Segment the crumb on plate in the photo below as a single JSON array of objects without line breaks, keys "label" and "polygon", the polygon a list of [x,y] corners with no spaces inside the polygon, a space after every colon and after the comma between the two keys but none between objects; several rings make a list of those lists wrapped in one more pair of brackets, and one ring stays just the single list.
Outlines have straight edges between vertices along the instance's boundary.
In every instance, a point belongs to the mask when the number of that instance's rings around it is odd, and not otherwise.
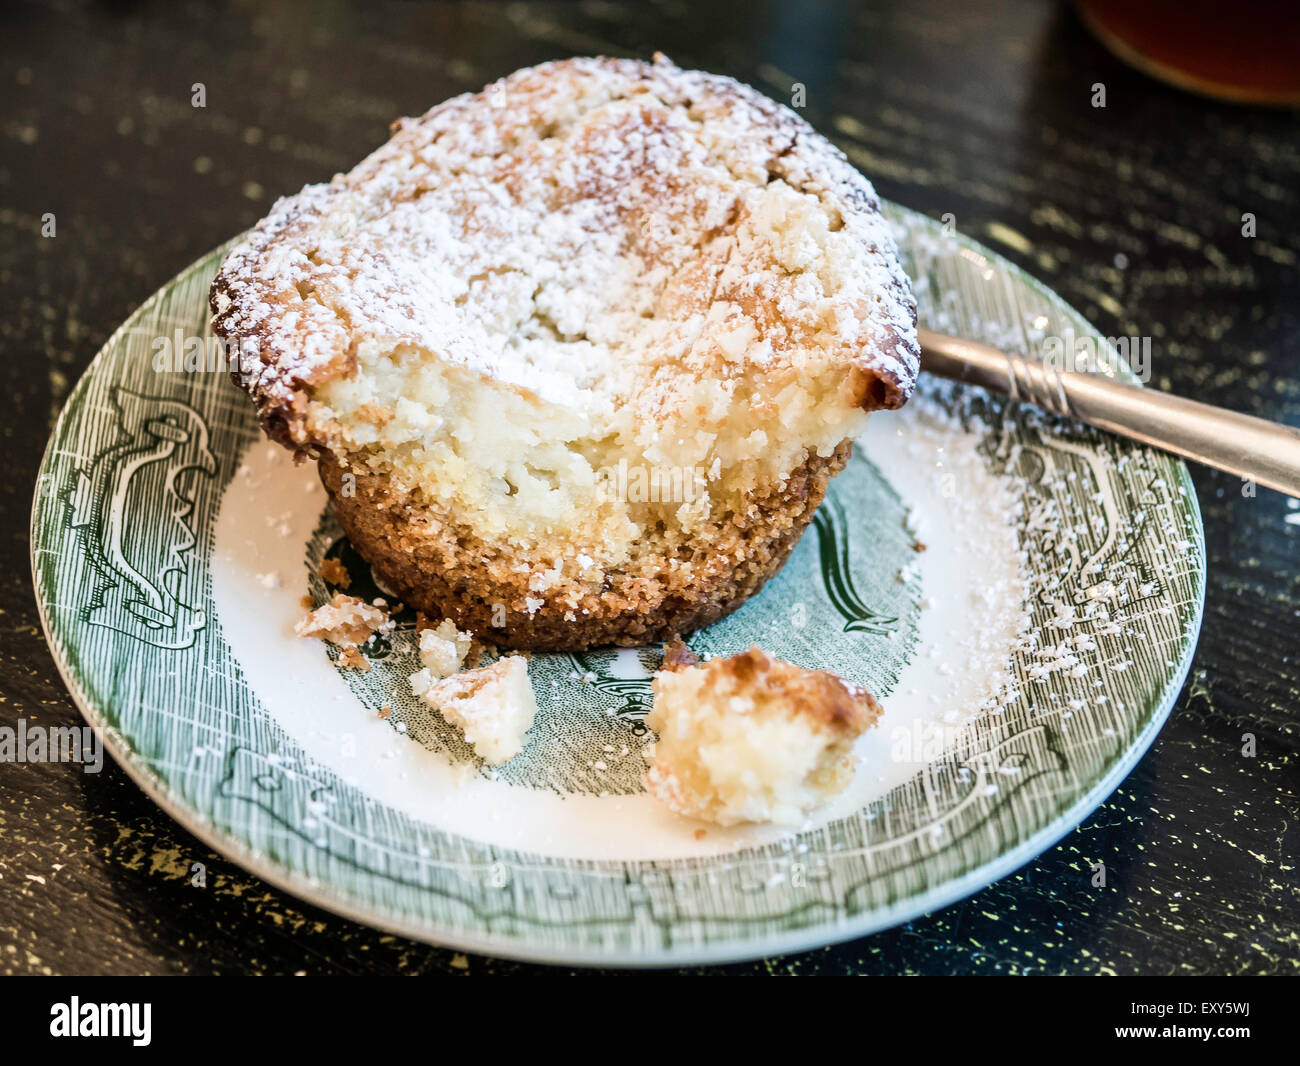
[{"label": "crumb on plate", "polygon": [[386,611],[368,604],[358,598],[339,593],[326,603],[298,621],[294,628],[296,635],[322,639],[345,646],[365,644],[376,632],[390,632],[394,624]]},{"label": "crumb on plate", "polygon": [[538,708],[528,673],[527,660],[513,654],[487,666],[461,672],[442,679],[432,679],[425,669],[411,676],[412,691],[460,730],[476,753],[490,764],[498,765],[511,759],[522,750],[525,735],[533,723]]},{"label": "crumb on plate", "polygon": [[336,558],[323,558],[317,570],[321,579],[330,585],[347,590],[351,583],[351,575],[345,566]]}]

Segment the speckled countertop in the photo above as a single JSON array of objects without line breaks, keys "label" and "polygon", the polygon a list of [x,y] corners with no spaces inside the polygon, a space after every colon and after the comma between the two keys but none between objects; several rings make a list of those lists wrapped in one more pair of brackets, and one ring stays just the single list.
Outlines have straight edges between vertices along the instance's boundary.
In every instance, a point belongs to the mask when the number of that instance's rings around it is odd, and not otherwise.
[{"label": "speckled countertop", "polygon": [[[1108,335],[1151,335],[1155,386],[1300,424],[1300,117],[1213,104],[1159,86],[1121,66],[1087,36],[1067,6],[1032,2],[812,4],[577,4],[237,3],[224,5],[26,4],[0,13],[0,337],[3,562],[0,583],[0,722],[79,722],[39,633],[28,568],[27,512],[41,449],[68,389],[105,339],[136,305],[190,261],[262,215],[274,197],[344,169],[385,138],[388,121],[532,62],[572,54],[670,54],[678,63],[732,74],[784,99],[795,81],[806,85],[806,117],[843,147],[887,197],[942,218],[1043,278]],[[1300,514],[1274,493],[1245,496],[1237,478],[1195,470],[1211,562],[1205,622],[1191,677],[1158,741],[1116,793],[1062,843],[1011,877],[946,910],[870,938],[805,954],[724,968],[735,973],[1294,973],[1300,970],[1300,758]],[[0,764],[0,973],[520,973],[546,968],[460,955],[376,932],[305,906],[205,850],[113,767],[89,776],[66,766]],[[1093,889],[1089,865],[1102,860],[1110,875],[1107,889]],[[190,885],[192,861],[207,863],[207,887]],[[56,236],[38,235],[44,214],[56,215]],[[191,107],[193,84],[204,83],[207,107]],[[1106,86],[1106,108],[1091,106],[1095,84]],[[1256,756],[1243,756],[1243,733],[1255,734]],[[1255,236],[1243,236],[1243,215],[1254,215]]]}]

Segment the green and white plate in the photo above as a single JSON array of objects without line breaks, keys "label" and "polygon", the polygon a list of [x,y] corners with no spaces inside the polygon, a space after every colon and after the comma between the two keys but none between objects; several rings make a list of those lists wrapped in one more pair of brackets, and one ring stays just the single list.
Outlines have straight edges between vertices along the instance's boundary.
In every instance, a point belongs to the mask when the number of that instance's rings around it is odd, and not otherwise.
[{"label": "green and white plate", "polygon": [[[308,594],[319,604],[332,593],[317,575],[322,557],[340,557],[365,595],[381,595],[331,516],[313,472],[262,439],[248,402],[218,367],[207,368],[206,295],[221,249],[200,260],[144,304],[110,340],[73,392],[45,454],[32,514],[33,574],[47,638],[73,697],[121,765],[167,811],[207,844],[271,883],[340,914],[409,936],[470,951],[553,962],[630,965],[717,962],[804,949],[869,933],[946,905],[1011,872],[1066,834],[1121,782],[1162,726],[1188,669],[1202,613],[1206,556],[1199,514],[1186,469],[1175,460],[956,386],[928,386],[904,412],[879,414],[785,569],[741,611],[689,640],[698,653],[729,654],[756,644],[787,660],[830,669],[873,689],[887,713],[860,745],[862,762],[851,790],[799,827],[709,828],[668,815],[642,792],[650,679],[660,649],[533,657],[531,671],[541,710],[523,755],[492,773],[454,732],[410,696],[414,618],[404,611],[365,675],[335,666],[336,649],[291,634]],[[1005,261],[916,213],[889,207],[926,322],[1005,347],[1035,352],[1047,337],[1097,336],[1077,313]]]}]

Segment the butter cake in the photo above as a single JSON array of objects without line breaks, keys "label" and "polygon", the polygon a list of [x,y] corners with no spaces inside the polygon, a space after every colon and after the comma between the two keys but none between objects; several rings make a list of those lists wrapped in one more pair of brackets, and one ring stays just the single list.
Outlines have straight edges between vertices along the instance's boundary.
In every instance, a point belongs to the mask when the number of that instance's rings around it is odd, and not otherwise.
[{"label": "butter cake", "polygon": [[756,647],[737,656],[696,664],[689,657],[670,653],[666,666],[653,679],[653,705],[645,723],[657,734],[652,765],[645,776],[648,792],[677,814],[725,826],[748,822],[798,823],[812,809],[844,790],[854,777],[853,742],[879,719],[881,708],[867,691],[828,672],[809,670],[775,659]]},{"label": "butter cake", "polygon": [[395,626],[388,612],[379,607],[369,604],[356,597],[339,593],[295,623],[294,629],[298,636],[321,639],[343,646],[356,646],[366,643],[377,632],[390,633]]},{"label": "butter cake", "polygon": [[377,633],[389,634],[396,626],[387,611],[353,596],[337,592],[328,603],[323,604],[295,623],[294,630],[298,636],[325,640],[340,647],[338,662],[346,668],[370,672],[370,663],[359,649]]},{"label": "butter cake", "polygon": [[445,678],[461,670],[473,646],[473,634],[458,631],[450,619],[445,619],[436,626],[418,631],[418,653],[423,669],[434,679]]},{"label": "butter cake", "polygon": [[595,58],[544,64],[395,124],[392,139],[347,174],[283,200],[227,257],[210,291],[214,330],[245,357],[236,379],[254,400],[266,433],[301,456],[314,458],[344,530],[380,579],[410,605],[508,647],[560,650],[665,639],[712,622],[745,602],[786,560],[872,410],[900,407],[914,388],[918,364],[914,302],[872,187],[839,152],[794,113],[731,79],[680,69],[658,56],[653,63]]},{"label": "butter cake", "polygon": [[527,667],[527,660],[521,656],[507,656],[488,666],[460,672],[441,679],[433,679],[427,668],[410,677],[413,692],[460,731],[476,753],[489,764],[500,765],[520,753],[538,710]]}]

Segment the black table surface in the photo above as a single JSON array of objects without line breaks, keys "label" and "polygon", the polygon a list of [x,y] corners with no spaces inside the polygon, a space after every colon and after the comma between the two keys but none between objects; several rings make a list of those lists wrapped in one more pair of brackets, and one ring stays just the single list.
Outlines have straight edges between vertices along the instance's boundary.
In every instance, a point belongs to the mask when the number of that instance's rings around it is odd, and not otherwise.
[{"label": "black table surface", "polygon": [[[117,324],[194,258],[259,219],[274,198],[345,169],[385,139],[389,121],[538,61],[576,54],[652,55],[738,77],[788,103],[794,82],[806,86],[805,117],[852,153],[884,196],[954,223],[1050,284],[1108,336],[1151,336],[1155,386],[1296,425],[1300,420],[1300,124],[1295,113],[1217,104],[1164,87],[1125,67],[1090,38],[1069,6],[1027,0],[832,4],[572,3],[118,3],[10,4],[0,16],[0,368],[4,409],[0,421],[0,724],[80,722],[42,639],[29,577],[28,510],[41,450],[70,387]],[[1250,496],[1236,477],[1195,469],[1209,552],[1209,586],[1199,648],[1186,686],[1156,743],[1120,788],[1070,836],[1021,870],[954,906],[865,939],[793,956],[721,968],[730,973],[1280,974],[1300,971],[1297,730],[1300,714],[1300,512],[1266,489]],[[302,904],[211,853],[153,805],[114,765],[93,776],[68,766],[0,764],[0,973],[538,973],[549,968],[463,955],[384,934]],[[1104,891],[1092,887],[1090,865],[1103,860],[1110,875]],[[207,863],[207,887],[190,885],[190,862]],[[55,237],[39,235],[46,213],[56,216]],[[191,106],[195,83],[205,86],[206,108]]]}]

